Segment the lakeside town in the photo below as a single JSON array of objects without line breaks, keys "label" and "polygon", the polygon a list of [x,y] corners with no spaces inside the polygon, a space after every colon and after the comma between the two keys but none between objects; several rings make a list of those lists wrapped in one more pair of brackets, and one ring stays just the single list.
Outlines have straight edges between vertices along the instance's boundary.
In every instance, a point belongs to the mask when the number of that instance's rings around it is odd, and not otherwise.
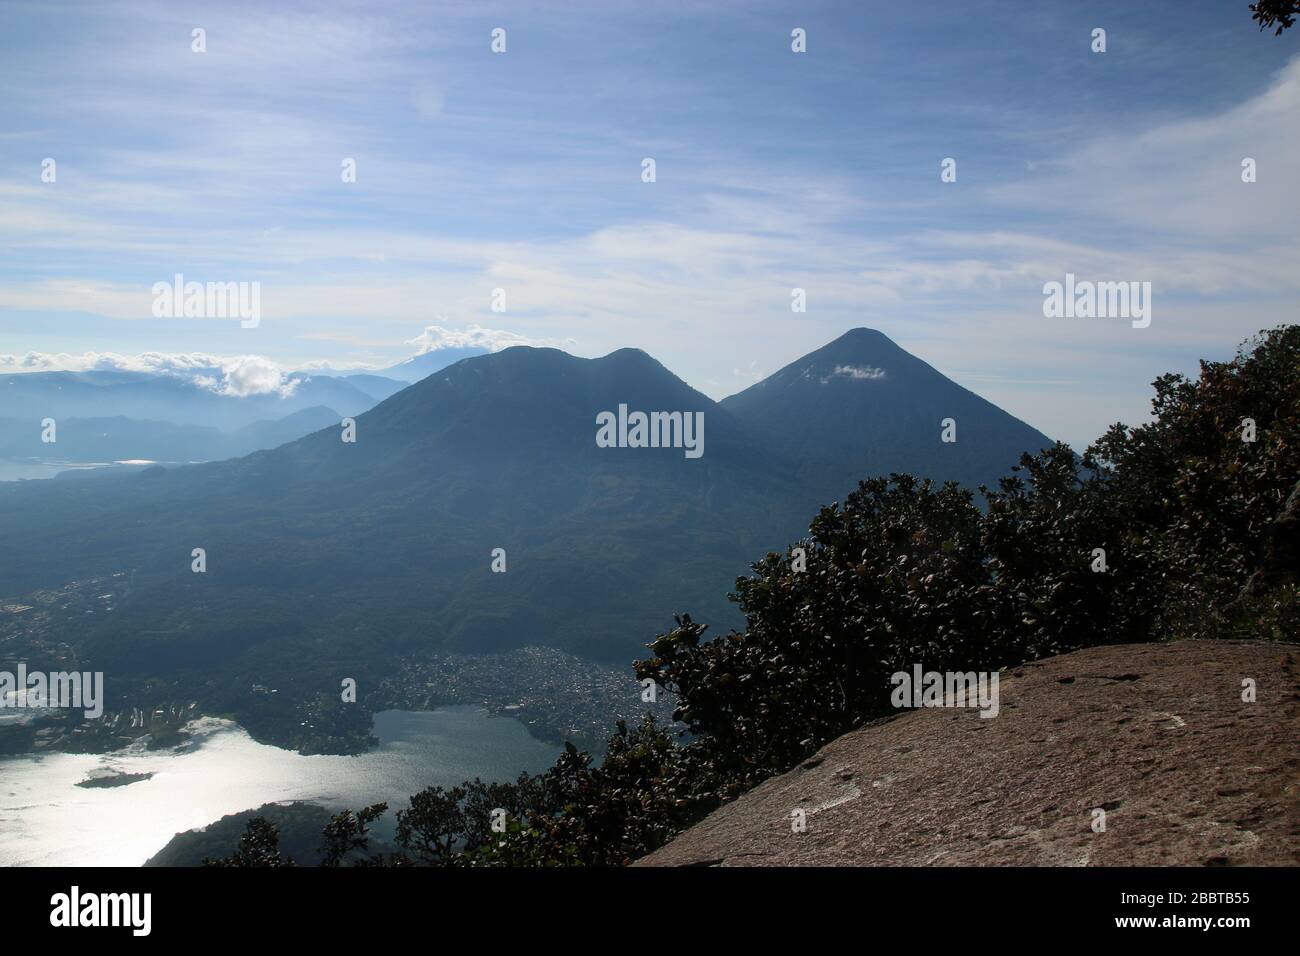
[{"label": "lakeside town", "polygon": [[[673,698],[657,687],[653,701],[632,673],[631,663],[623,667],[586,660],[553,648],[529,646],[489,655],[437,654],[395,660],[390,672],[376,681],[361,703],[349,706],[326,692],[305,690],[292,681],[263,680],[220,690],[184,682],[112,680],[102,716],[91,720],[77,710],[7,708],[0,716],[0,755],[39,752],[105,753],[125,747],[147,735],[152,749],[185,743],[184,725],[201,715],[230,715],[237,709],[243,725],[254,737],[309,753],[362,752],[376,743],[368,730],[376,710],[427,710],[450,705],[476,705],[495,715],[518,719],[534,737],[556,745],[568,740],[581,748],[600,753],[617,719],[633,724],[649,713],[662,723],[671,723]],[[125,571],[0,601],[0,662],[26,661],[29,670],[69,671],[85,669],[72,644],[58,636],[88,617],[107,615],[130,593],[131,576]]]}]

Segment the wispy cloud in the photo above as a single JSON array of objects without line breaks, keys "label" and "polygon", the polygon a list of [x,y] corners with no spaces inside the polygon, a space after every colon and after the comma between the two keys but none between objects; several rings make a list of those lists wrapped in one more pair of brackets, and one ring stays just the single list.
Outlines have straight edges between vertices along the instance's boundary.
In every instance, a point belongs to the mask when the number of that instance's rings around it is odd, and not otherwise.
[{"label": "wispy cloud", "polygon": [[823,377],[820,381],[824,384],[828,383],[833,378],[845,378],[858,381],[874,381],[886,378],[886,372],[883,368],[858,366],[837,365],[830,375]]},{"label": "wispy cloud", "polygon": [[436,325],[429,325],[418,336],[406,341],[407,345],[416,347],[418,355],[448,349],[483,349],[489,352],[495,352],[512,346],[573,345],[572,340],[565,342],[535,339],[505,330],[485,328],[474,325],[464,329],[451,329]]},{"label": "wispy cloud", "polygon": [[[803,59],[788,52],[789,7],[760,1],[743,18],[728,4],[675,8],[612,2],[598,19],[564,5],[328,4],[274,13],[248,1],[203,9],[142,2],[71,5],[55,24],[42,5],[13,4],[0,13],[0,332],[8,352],[99,354],[149,353],[257,356],[278,368],[380,368],[418,349],[551,344],[589,355],[638,345],[716,397],[858,325],[872,326],[1051,434],[1083,442],[1111,420],[1143,415],[1147,382],[1163,371],[1226,352],[1255,329],[1296,313],[1300,276],[1276,263],[1300,232],[1300,194],[1285,183],[1300,147],[1300,58],[1248,29],[1227,33],[1242,14],[1192,12],[1173,26],[1141,7],[1108,7],[1112,51],[1089,55],[1086,28],[1069,10],[1007,11],[993,4],[940,6],[926,24],[893,8],[838,4],[805,10],[811,52]],[[1151,328],[1043,319],[1040,288],[1068,271],[1089,278],[1151,281],[1155,300]],[[226,321],[152,320],[150,287],[178,272],[195,281],[260,281],[263,323],[254,331]],[[250,364],[233,374],[223,358],[213,388],[278,388],[268,367]],[[511,31],[510,53],[493,56],[486,30],[500,20]],[[938,161],[958,158],[958,182],[940,184]],[[57,183],[39,181],[41,158],[58,160]],[[192,27],[207,29],[208,53],[190,52]],[[640,181],[642,157],[658,159],[658,181]],[[1259,182],[1241,183],[1242,158],[1258,161]],[[357,182],[341,181],[342,159],[357,160]],[[792,289],[805,290],[808,312],[791,312]],[[491,311],[495,288],[506,290],[508,313]]]}]

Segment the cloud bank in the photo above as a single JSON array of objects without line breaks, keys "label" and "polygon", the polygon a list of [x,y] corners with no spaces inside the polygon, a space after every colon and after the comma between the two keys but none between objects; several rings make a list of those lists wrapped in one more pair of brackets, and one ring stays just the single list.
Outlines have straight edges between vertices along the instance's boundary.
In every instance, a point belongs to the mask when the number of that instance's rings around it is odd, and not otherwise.
[{"label": "cloud bank", "polygon": [[258,355],[224,357],[203,353],[174,353],[148,352],[133,356],[110,353],[87,352],[82,354],[28,352],[24,355],[0,354],[0,373],[56,371],[81,372],[120,372],[173,377],[189,381],[195,385],[218,394],[236,397],[275,394],[285,397],[292,395],[299,381],[276,362]]},{"label": "cloud bank", "polygon": [[448,349],[483,349],[490,352],[496,352],[512,346],[543,346],[562,347],[574,344],[572,339],[562,341],[533,338],[506,330],[485,328],[475,325],[462,329],[450,329],[436,325],[429,325],[415,338],[407,340],[405,344],[417,347],[417,355]]}]

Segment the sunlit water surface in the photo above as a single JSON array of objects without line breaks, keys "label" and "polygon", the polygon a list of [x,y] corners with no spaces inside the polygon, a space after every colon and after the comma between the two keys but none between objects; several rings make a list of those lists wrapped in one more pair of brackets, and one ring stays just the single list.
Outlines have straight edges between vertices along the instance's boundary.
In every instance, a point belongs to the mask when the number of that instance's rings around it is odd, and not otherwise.
[{"label": "sunlit water surface", "polygon": [[[106,755],[51,754],[0,759],[0,865],[140,865],[179,832],[201,827],[226,815],[272,802],[302,800],[333,807],[356,807],[386,800],[392,809],[404,807],[410,795],[429,785],[451,785],[477,776],[487,780],[511,780],[522,771],[538,772],[552,765],[559,749],[530,737],[522,724],[509,718],[495,718],[476,707],[451,707],[428,712],[387,711],[376,715],[374,733],[382,742],[378,749],[360,756],[306,756],[253,741],[238,724],[206,717],[192,723],[193,743],[177,751],[148,752],[142,744]],[[106,770],[155,776],[118,787],[84,788],[75,784]]]}]

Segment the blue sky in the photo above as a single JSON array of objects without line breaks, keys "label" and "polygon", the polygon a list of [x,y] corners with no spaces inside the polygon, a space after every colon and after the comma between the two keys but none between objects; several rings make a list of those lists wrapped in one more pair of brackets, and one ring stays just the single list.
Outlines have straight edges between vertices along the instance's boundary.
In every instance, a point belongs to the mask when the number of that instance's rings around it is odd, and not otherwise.
[{"label": "blue sky", "polygon": [[[1297,318],[1300,192],[1293,187],[1300,141],[1300,35],[1260,34],[1242,3],[605,3],[3,3],[0,24],[0,371],[130,361],[141,354],[259,355],[288,369],[320,362],[382,366],[478,327],[478,341],[552,343],[584,356],[636,345],[714,398],[734,392],[857,325],[877,328],[948,375],[1052,435],[1082,445],[1113,421],[1143,419],[1156,374],[1194,370],[1198,357],[1227,358],[1252,331]],[[1044,319],[1042,285],[1065,275],[1153,283],[1152,326],[1137,330],[1121,319]],[[150,286],[179,273],[194,281],[260,281],[263,321],[253,330],[226,319],[152,319]],[[808,312],[791,313],[790,288],[807,289]],[[807,29],[808,53],[790,52],[792,28]],[[1258,183],[1241,183],[1241,158],[1257,160]],[[939,162],[957,159],[957,183],[940,183]],[[342,158],[357,159],[357,183],[341,182]],[[1107,30],[1107,52],[1090,52],[1092,28]],[[492,28],[506,29],[507,52],[490,52]],[[191,52],[192,28],[207,31],[207,53]],[[57,182],[41,183],[41,161],[57,160]],[[641,182],[642,158],[656,160],[657,182]],[[506,290],[506,313],[490,310],[493,288]]]}]

